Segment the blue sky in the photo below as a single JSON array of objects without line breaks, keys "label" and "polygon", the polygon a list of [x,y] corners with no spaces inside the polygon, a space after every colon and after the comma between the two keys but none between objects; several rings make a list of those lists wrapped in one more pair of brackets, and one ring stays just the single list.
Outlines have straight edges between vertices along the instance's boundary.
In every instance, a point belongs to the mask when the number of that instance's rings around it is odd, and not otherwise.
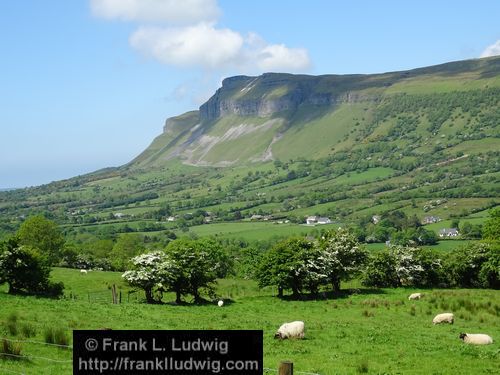
[{"label": "blue sky", "polygon": [[32,186],[126,163],[141,152],[161,131],[165,119],[196,108],[214,92],[224,77],[239,74],[255,75],[268,71],[315,74],[372,73],[407,69],[500,53],[499,1],[414,1],[240,0],[49,0],[12,0],[0,2],[0,47],[2,51],[0,62],[0,188]]}]

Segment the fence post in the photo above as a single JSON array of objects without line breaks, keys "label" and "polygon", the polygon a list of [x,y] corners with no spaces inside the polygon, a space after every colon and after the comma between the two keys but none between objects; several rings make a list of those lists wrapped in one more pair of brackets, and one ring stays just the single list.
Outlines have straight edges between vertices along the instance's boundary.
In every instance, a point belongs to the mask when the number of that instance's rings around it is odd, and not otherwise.
[{"label": "fence post", "polygon": [[122,301],[122,292],[120,289],[119,296],[119,302],[121,305]]},{"label": "fence post", "polygon": [[290,361],[281,361],[279,367],[278,375],[293,375],[293,363]]},{"label": "fence post", "polygon": [[116,286],[114,283],[112,286],[112,302],[113,304],[117,304],[117,297],[116,290]]}]

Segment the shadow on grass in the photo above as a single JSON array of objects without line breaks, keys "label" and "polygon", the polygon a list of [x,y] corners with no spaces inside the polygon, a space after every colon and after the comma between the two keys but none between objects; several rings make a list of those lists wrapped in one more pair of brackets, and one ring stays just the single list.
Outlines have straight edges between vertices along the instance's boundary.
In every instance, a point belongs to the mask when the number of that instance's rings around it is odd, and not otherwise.
[{"label": "shadow on grass", "polygon": [[344,289],[337,293],[332,292],[334,291],[322,292],[314,294],[309,293],[301,294],[297,297],[292,295],[286,295],[281,298],[281,300],[288,301],[300,301],[323,300],[329,300],[344,299],[349,297],[353,295],[372,295],[387,294],[383,289],[371,288],[354,288],[352,289]]},{"label": "shadow on grass", "polygon": [[[219,308],[218,303],[219,300],[215,300],[200,299],[200,300],[196,302],[192,300],[188,302],[186,301],[182,301],[178,303],[174,301],[170,301],[161,303],[161,304],[173,306],[185,306],[189,307],[200,306],[206,306],[211,305]],[[228,299],[224,298],[223,301],[224,303],[222,307],[226,306],[230,306],[236,302],[231,299]]]}]

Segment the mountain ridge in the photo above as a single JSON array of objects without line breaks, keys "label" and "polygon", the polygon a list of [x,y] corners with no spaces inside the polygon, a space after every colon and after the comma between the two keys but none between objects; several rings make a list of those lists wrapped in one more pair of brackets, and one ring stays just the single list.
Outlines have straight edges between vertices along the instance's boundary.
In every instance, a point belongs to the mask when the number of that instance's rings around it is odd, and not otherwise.
[{"label": "mountain ridge", "polygon": [[[334,113],[346,105],[357,111],[356,104],[367,103],[369,117],[382,102],[398,94],[410,95],[462,91],[495,87],[499,87],[500,57],[460,61],[409,70],[375,74],[321,75],[317,76],[280,73],[265,73],[259,76],[235,76],[224,79],[221,87],[197,110],[167,119],[162,134],[140,155],[128,165],[146,167],[177,158],[190,165],[211,166],[226,166],[278,159],[289,156],[290,152],[280,152],[290,143],[295,129],[305,127],[317,120],[330,116],[329,122],[333,129],[341,120]],[[332,148],[335,144],[319,146],[319,155],[328,155],[327,147]],[[253,150],[243,155],[237,151],[242,147]],[[253,142],[248,141],[252,136],[266,139]],[[303,150],[298,150],[294,157],[300,157]],[[353,126],[358,121],[351,121]],[[366,121],[365,126],[371,126]]]}]

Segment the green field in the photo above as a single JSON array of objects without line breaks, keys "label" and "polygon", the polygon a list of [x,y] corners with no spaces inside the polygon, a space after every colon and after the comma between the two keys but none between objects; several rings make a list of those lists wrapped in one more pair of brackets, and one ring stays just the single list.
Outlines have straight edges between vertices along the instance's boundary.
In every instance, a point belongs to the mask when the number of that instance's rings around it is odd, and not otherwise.
[{"label": "green field", "polygon": [[[264,367],[275,370],[280,360],[293,360],[295,371],[315,373],[325,375],[366,373],[377,374],[495,374],[500,366],[498,343],[500,335],[500,291],[488,290],[426,290],[422,301],[408,302],[407,297],[414,289],[353,289],[341,298],[295,301],[281,300],[273,296],[274,290],[258,290],[253,281],[228,279],[219,281],[218,296],[232,299],[222,309],[213,304],[199,306],[149,305],[136,301],[114,305],[107,301],[89,302],[86,295],[101,290],[109,294],[108,285],[115,283],[125,294],[127,289],[121,282],[119,273],[97,272],[81,275],[78,270],[55,269],[53,279],[64,281],[68,289],[76,295],[76,299],[50,300],[38,298],[6,295],[5,288],[0,290],[0,328],[3,336],[11,340],[32,341],[37,343],[22,343],[22,354],[31,357],[30,361],[0,359],[0,373],[54,375],[72,373],[72,351],[41,344],[46,328],[61,328],[70,336],[73,329],[97,329],[101,328],[169,330],[176,329],[263,329],[264,341]],[[306,326],[306,338],[302,340],[288,340],[280,341],[273,339],[274,332],[284,321],[303,320]],[[494,338],[494,344],[482,347],[467,346],[458,338],[459,332],[485,332]],[[21,333],[23,326],[29,325],[33,334],[28,340],[20,333],[13,335],[7,328],[7,322],[13,313],[17,316],[17,327]],[[455,325],[431,325],[434,315],[445,311],[455,312]],[[173,296],[167,295],[163,300],[172,302]]]},{"label": "green field", "polygon": [[191,227],[189,231],[201,237],[210,236],[222,236],[232,238],[240,238],[251,241],[256,240],[268,240],[273,238],[288,237],[299,235],[306,235],[317,229],[331,229],[335,224],[331,224],[316,226],[299,225],[290,223],[284,224],[278,224],[274,222],[239,222],[235,223],[219,223],[207,225],[203,225]]}]

